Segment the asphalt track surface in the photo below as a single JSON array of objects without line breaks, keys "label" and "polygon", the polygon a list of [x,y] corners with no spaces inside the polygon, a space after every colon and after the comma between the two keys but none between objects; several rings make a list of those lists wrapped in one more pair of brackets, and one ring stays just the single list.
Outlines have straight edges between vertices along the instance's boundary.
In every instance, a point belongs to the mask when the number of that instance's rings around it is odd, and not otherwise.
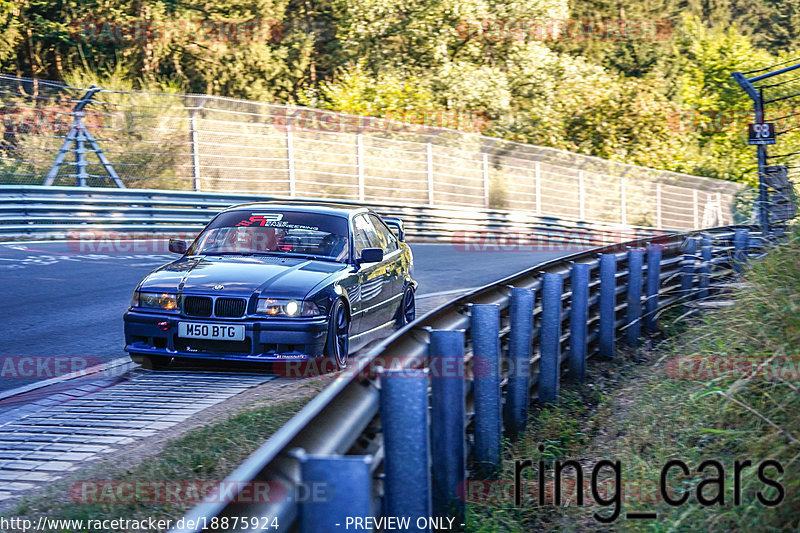
[{"label": "asphalt track surface", "polygon": [[[143,245],[134,250],[85,249],[74,241],[0,243],[0,387],[0,392],[71,371],[68,367],[40,366],[31,378],[20,378],[16,365],[22,357],[34,356],[41,363],[45,356],[65,358],[81,358],[80,364],[101,364],[125,356],[122,315],[129,305],[132,292],[138,281],[154,268],[176,258],[174,254],[165,253],[158,244]],[[540,263],[575,251],[546,251],[516,250],[465,251],[449,244],[411,244],[415,260],[415,276],[420,284],[417,294],[421,302],[444,301],[464,289],[482,286]]]}]

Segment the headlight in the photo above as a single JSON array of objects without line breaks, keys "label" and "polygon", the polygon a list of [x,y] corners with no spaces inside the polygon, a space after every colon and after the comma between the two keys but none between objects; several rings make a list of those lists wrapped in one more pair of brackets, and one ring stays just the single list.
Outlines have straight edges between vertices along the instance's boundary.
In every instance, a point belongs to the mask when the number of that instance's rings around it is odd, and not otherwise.
[{"label": "headlight", "polygon": [[160,309],[168,311],[173,311],[177,309],[177,297],[175,294],[167,293],[151,293],[136,291],[134,294],[132,301],[132,307]]},{"label": "headlight", "polygon": [[263,298],[258,300],[256,314],[263,314],[273,316],[284,316],[288,317],[307,316],[315,316],[323,314],[313,302],[288,299],[281,299]]}]

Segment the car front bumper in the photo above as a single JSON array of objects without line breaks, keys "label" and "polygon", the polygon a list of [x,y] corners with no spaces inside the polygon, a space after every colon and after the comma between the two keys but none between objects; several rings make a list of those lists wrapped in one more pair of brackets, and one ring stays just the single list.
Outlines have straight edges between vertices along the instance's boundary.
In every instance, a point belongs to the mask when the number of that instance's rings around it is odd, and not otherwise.
[{"label": "car front bumper", "polygon": [[[303,360],[322,356],[327,338],[328,317],[298,318],[246,318],[234,320],[204,319],[177,316],[172,314],[131,310],[124,313],[125,351],[136,354],[207,359],[218,359],[248,361],[280,361]],[[245,337],[244,341],[225,341],[182,338],[178,336],[178,322],[188,322],[213,325],[245,325]]]}]

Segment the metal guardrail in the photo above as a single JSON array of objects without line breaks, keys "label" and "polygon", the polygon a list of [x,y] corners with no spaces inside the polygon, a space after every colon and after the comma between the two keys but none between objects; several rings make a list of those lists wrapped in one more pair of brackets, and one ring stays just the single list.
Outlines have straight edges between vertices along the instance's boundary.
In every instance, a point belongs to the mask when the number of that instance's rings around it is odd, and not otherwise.
[{"label": "metal guardrail", "polygon": [[[259,201],[292,203],[330,201],[310,198],[303,199],[245,194],[205,193],[165,190],[59,187],[0,185],[0,239],[27,238],[47,235],[78,238],[86,231],[131,232],[197,232],[219,211],[234,204]],[[383,215],[402,217],[406,224],[406,232],[412,239],[449,241],[455,245],[483,249],[500,249],[504,246],[531,245],[543,246],[570,245],[579,248],[622,242],[636,238],[649,237],[664,233],[654,228],[593,223],[506,211],[457,207],[408,206],[390,203],[336,202],[348,205],[367,205]]]},{"label": "metal guardrail", "polygon": [[[755,249],[766,247],[761,236],[744,227],[725,227],[699,232],[670,235],[582,252],[540,265],[465,295],[431,312],[395,333],[365,356],[352,361],[350,370],[338,377],[222,482],[227,487],[263,483],[277,489],[265,500],[242,497],[241,492],[214,493],[188,513],[173,532],[192,532],[232,528],[234,517],[278,519],[266,526],[259,520],[236,524],[237,530],[261,531],[276,523],[280,531],[294,530],[303,516],[301,531],[331,531],[344,516],[454,515],[463,519],[464,503],[455,496],[470,464],[472,472],[491,471],[500,464],[502,425],[511,437],[523,430],[531,401],[556,401],[561,375],[567,372],[575,379],[583,379],[586,361],[594,356],[613,357],[617,340],[636,345],[642,333],[658,331],[657,317],[666,307],[706,296],[736,271]],[[295,488],[318,481],[327,485],[325,499],[299,502]],[[456,374],[444,375],[442,368],[457,368]],[[503,397],[505,406],[501,423],[500,413]]]}]

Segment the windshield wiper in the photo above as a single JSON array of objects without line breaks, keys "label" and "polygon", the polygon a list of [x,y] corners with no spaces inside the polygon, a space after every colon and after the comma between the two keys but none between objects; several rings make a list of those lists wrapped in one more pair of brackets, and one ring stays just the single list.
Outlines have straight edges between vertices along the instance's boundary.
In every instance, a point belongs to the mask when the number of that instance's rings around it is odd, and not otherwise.
[{"label": "windshield wiper", "polygon": [[326,261],[339,262],[335,258],[328,256],[324,256],[309,254],[295,253],[287,252],[283,252],[278,255],[296,258],[300,258],[314,260],[321,260]]},{"label": "windshield wiper", "polygon": [[252,253],[250,252],[200,252],[194,255],[207,255],[211,256],[232,255],[252,255]]},{"label": "windshield wiper", "polygon": [[250,251],[246,252],[201,252],[194,255],[225,256],[231,255],[236,256],[246,256],[263,255],[277,257],[297,258],[315,260],[319,260],[335,262],[340,262],[333,257],[308,254],[286,252],[254,251]]}]

